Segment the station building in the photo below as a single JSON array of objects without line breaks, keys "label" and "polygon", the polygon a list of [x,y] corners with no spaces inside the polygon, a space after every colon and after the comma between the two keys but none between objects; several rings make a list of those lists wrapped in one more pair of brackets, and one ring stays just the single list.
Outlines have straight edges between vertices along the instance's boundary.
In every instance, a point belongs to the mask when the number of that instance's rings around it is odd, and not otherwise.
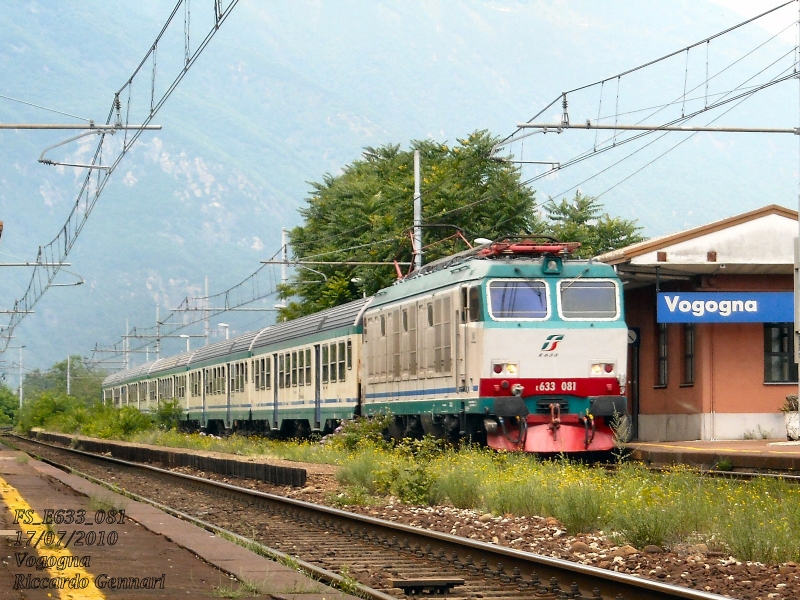
[{"label": "station building", "polygon": [[798,234],[798,212],[772,205],[747,213],[619,249],[595,258],[616,268],[623,282],[624,302],[629,329],[628,394],[634,439],[645,441],[722,440],[769,437],[776,438],[787,435],[781,408],[788,394],[797,394],[798,370],[794,357],[794,241]]}]

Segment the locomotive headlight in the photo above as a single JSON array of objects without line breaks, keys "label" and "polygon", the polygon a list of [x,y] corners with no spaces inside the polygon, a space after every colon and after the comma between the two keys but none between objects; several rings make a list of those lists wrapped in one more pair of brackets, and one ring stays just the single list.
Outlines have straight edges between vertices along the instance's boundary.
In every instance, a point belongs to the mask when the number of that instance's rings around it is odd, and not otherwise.
[{"label": "locomotive headlight", "polygon": [[590,376],[597,376],[610,375],[614,373],[615,369],[615,363],[611,362],[593,362],[590,366]]},{"label": "locomotive headlight", "polygon": [[518,370],[518,364],[506,361],[492,361],[492,371],[494,375],[499,376],[513,376],[517,374]]}]

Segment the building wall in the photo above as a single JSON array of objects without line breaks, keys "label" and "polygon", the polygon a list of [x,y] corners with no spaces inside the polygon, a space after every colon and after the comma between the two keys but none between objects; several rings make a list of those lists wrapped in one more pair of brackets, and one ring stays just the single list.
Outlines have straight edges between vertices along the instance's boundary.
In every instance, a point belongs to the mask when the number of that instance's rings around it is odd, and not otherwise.
[{"label": "building wall", "polygon": [[[742,439],[746,433],[761,437],[762,432],[774,437],[785,436],[782,414],[778,411],[788,393],[797,393],[797,384],[764,384],[764,326],[759,323],[705,323],[695,325],[695,364],[693,384],[685,384],[683,364],[683,324],[667,324],[667,386],[656,386],[658,360],[655,285],[625,291],[626,320],[629,326],[640,328],[639,365],[639,440],[660,441],[701,439]],[[784,275],[732,276],[699,277],[697,282],[664,283],[661,291],[792,291],[792,277]],[[629,364],[629,377],[633,366]]]}]

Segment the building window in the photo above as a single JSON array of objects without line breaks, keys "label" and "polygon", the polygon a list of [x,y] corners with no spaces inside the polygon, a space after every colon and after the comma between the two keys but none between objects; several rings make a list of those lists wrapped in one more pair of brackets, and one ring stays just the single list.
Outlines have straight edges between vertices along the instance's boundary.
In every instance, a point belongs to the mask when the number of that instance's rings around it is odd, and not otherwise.
[{"label": "building window", "polygon": [[695,331],[694,324],[684,324],[683,329],[683,362],[682,385],[693,385],[695,373]]},{"label": "building window", "polygon": [[659,323],[657,326],[657,354],[656,377],[656,387],[667,387],[667,362],[668,354],[667,327],[667,323]]},{"label": "building window", "polygon": [[764,382],[769,383],[790,383],[798,381],[798,367],[794,360],[793,323],[764,323]]}]

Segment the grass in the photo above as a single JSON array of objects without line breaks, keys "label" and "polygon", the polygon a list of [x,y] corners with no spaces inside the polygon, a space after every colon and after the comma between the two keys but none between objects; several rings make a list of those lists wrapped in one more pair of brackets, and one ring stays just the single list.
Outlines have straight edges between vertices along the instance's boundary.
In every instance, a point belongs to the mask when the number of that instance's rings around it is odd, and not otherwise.
[{"label": "grass", "polygon": [[260,591],[259,587],[251,583],[243,581],[231,581],[227,583],[222,583],[213,590],[211,596],[218,598],[235,599],[251,597],[256,597],[260,595]]}]

